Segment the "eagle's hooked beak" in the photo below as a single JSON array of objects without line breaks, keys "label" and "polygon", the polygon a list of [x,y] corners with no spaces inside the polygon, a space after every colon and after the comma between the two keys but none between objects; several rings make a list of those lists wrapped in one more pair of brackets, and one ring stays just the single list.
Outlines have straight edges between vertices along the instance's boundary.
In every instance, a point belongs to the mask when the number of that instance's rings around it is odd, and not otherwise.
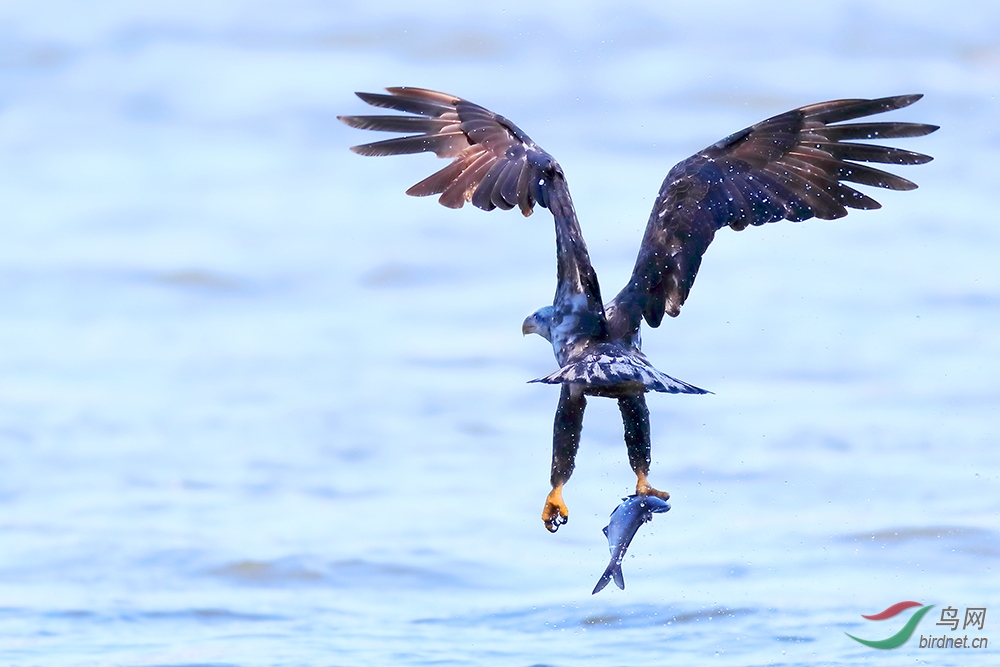
[{"label": "eagle's hooked beak", "polygon": [[522,327],[522,335],[525,336],[529,334],[537,332],[537,326],[535,320],[535,316],[531,315],[526,318],[523,322]]}]

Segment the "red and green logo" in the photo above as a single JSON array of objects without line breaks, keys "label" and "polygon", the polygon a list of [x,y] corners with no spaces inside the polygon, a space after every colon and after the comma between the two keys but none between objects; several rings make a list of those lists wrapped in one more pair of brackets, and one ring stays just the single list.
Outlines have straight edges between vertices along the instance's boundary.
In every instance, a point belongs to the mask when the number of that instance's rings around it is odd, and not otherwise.
[{"label": "red and green logo", "polygon": [[880,640],[865,640],[845,632],[849,637],[862,644],[872,648],[881,649],[894,649],[901,646],[910,639],[921,619],[934,606],[912,601],[904,601],[892,605],[880,613],[869,615],[862,615],[863,618],[874,621],[881,621],[892,618],[909,609],[919,607],[900,630],[888,638]]}]

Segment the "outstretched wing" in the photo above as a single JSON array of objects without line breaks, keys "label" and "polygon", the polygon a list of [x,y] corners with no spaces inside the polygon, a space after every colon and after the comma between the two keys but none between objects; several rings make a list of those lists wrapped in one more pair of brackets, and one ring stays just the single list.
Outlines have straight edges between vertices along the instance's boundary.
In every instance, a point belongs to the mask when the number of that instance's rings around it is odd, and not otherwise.
[{"label": "outstretched wing", "polygon": [[439,203],[452,208],[461,208],[467,200],[483,210],[519,208],[525,216],[530,215],[536,203],[550,210],[555,220],[557,247],[557,290],[554,302],[557,320],[566,317],[567,346],[578,336],[603,336],[607,329],[597,276],[591,263],[562,170],[556,160],[509,120],[469,101],[444,93],[412,87],[387,88],[388,94],[355,93],[364,101],[373,106],[397,110],[412,115],[340,116],[342,122],[359,129],[407,133],[409,135],[352,147],[353,152],[373,156],[433,152],[439,157],[454,159],[450,164],[411,187],[406,194],[417,196],[440,194]]},{"label": "outstretched wing", "polygon": [[905,107],[920,99],[921,94],[868,100],[860,99],[838,100],[807,106],[775,116],[734,134],[679,163],[667,175],[652,210],[629,283],[607,307],[613,337],[637,330],[643,317],[653,328],[659,325],[665,313],[677,316],[689,293],[704,254],[716,231],[727,225],[737,230],[780,220],[833,219],[846,215],[849,209],[879,209],[878,202],[846,185],[842,181],[897,190],[917,188],[911,181],[860,163],[921,164],[933,158],[906,150],[849,141],[924,136],[939,128],[932,125],[903,122],[837,123]]},{"label": "outstretched wing", "polygon": [[413,196],[440,195],[439,202],[450,208],[461,208],[467,200],[483,210],[519,208],[525,216],[530,215],[536,202],[545,207],[549,206],[547,179],[560,170],[558,163],[510,121],[476,104],[448,94],[412,87],[387,88],[390,95],[356,92],[359,98],[371,105],[405,112],[413,115],[338,116],[342,122],[359,129],[405,133],[410,135],[351,147],[353,152],[369,156],[379,156],[431,152],[442,158],[455,158],[451,164],[409,188],[406,193]]}]

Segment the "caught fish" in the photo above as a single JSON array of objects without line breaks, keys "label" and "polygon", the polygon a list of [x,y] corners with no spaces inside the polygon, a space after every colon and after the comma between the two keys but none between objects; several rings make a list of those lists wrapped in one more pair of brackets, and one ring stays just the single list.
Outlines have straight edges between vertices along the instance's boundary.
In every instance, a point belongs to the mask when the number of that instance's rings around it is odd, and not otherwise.
[{"label": "caught fish", "polygon": [[596,584],[592,594],[599,592],[613,579],[616,585],[623,590],[625,586],[621,566],[626,551],[640,526],[644,523],[651,520],[653,513],[667,512],[671,507],[667,502],[657,497],[637,494],[623,499],[622,503],[611,514],[608,526],[602,529],[608,540],[611,556],[611,561],[600,580]]}]

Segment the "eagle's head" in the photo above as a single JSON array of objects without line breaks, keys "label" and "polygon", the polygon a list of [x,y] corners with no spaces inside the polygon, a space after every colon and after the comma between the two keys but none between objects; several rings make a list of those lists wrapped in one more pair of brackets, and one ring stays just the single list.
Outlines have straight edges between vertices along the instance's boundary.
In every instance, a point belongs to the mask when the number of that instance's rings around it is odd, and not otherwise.
[{"label": "eagle's head", "polygon": [[525,335],[533,333],[541,336],[551,343],[551,321],[554,310],[554,306],[546,306],[541,308],[525,319],[522,325],[522,333]]}]

